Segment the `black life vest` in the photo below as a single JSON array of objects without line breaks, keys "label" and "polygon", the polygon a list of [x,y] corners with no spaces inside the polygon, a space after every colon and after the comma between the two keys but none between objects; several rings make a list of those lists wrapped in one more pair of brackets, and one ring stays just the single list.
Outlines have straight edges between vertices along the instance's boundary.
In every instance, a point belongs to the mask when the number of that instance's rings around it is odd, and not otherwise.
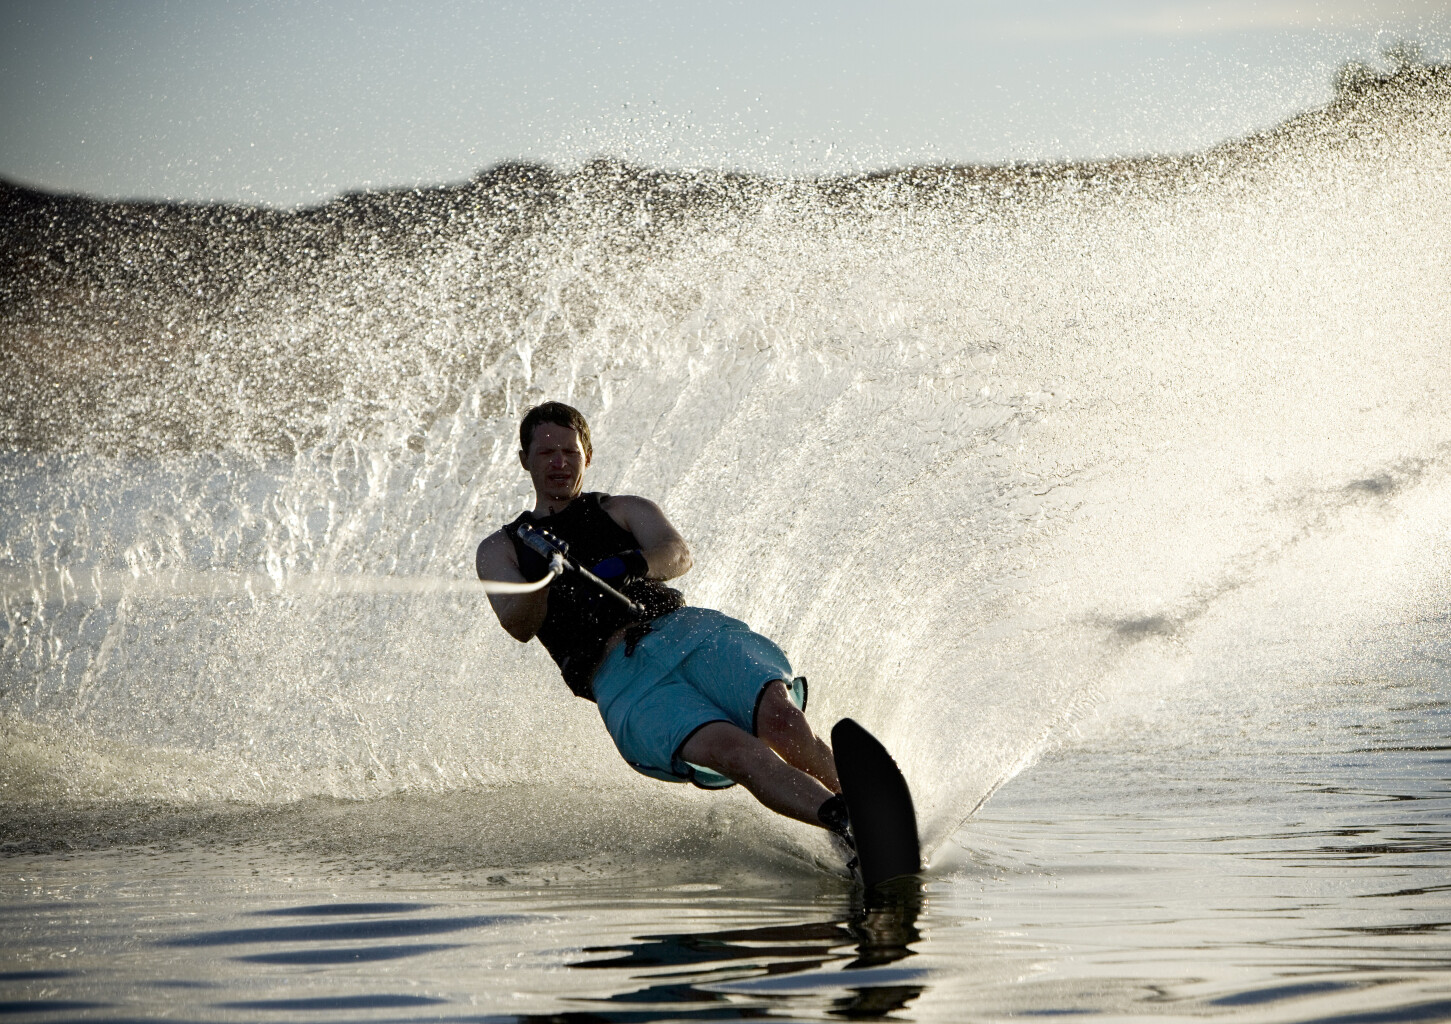
[{"label": "black life vest", "polygon": [[[536,636],[557,664],[573,694],[593,701],[592,678],[604,657],[608,640],[624,627],[642,623],[646,632],[649,621],[684,605],[681,593],[655,580],[628,579],[620,590],[646,610],[641,620],[573,573],[566,573],[549,584],[546,616]],[[640,547],[632,533],[617,524],[602,507],[603,492],[587,492],[574,499],[562,512],[540,518],[526,511],[503,528],[513,544],[522,574],[531,582],[544,576],[549,569],[543,557],[523,544],[516,531],[523,522],[548,531],[568,543],[570,560],[586,568],[623,551]]]}]

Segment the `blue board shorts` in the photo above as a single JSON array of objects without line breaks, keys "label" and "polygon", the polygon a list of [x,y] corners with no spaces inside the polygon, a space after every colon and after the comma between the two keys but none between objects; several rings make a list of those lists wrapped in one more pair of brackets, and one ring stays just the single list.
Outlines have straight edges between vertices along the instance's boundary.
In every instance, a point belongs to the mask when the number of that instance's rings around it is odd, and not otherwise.
[{"label": "blue board shorts", "polygon": [[789,662],[777,644],[750,629],[745,623],[708,608],[684,607],[657,619],[629,657],[621,643],[608,654],[593,678],[594,694],[604,723],[622,756],[636,771],[664,781],[692,782],[704,788],[723,788],[734,784],[729,778],[680,758],[680,749],[698,729],[713,722],[727,721],[754,735],[757,706],[769,682],[783,680],[794,703],[804,710],[806,697],[805,679],[793,679]]}]

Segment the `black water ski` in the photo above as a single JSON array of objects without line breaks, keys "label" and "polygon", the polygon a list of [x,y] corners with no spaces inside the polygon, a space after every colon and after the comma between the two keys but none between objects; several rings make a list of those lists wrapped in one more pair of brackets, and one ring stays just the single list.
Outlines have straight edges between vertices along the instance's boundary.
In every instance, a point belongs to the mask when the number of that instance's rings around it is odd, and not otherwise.
[{"label": "black water ski", "polygon": [[891,878],[919,873],[921,869],[920,848],[913,803],[906,781],[893,758],[881,743],[864,728],[851,719],[843,719],[834,726],[831,737],[836,767],[851,820],[863,884],[869,889]]}]

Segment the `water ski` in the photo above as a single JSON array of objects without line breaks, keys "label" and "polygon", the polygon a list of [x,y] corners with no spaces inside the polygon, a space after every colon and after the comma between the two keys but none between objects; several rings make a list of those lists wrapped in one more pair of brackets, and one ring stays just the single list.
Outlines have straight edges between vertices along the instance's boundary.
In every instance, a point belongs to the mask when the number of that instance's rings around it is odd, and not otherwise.
[{"label": "water ski", "polygon": [[842,719],[833,727],[831,736],[836,768],[850,816],[863,884],[868,888],[898,876],[918,874],[921,870],[920,849],[913,803],[906,781],[892,756],[874,736],[852,719]]}]

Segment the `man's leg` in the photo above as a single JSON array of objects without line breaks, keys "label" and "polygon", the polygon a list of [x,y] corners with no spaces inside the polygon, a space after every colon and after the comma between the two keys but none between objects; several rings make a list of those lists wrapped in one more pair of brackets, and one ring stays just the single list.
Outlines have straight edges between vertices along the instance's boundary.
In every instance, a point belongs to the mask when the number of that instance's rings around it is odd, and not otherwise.
[{"label": "man's leg", "polygon": [[839,793],[841,788],[835,769],[833,756],[829,745],[814,734],[804,714],[791,700],[783,681],[777,680],[768,684],[760,700],[756,716],[756,731],[758,736],[787,763],[811,775],[832,792]]},{"label": "man's leg", "polygon": [[815,826],[824,827],[817,815],[818,810],[833,794],[814,778],[786,763],[760,739],[728,722],[718,721],[707,724],[696,731],[681,748],[680,755],[686,761],[709,768],[744,786],[765,806],[778,813]]}]

